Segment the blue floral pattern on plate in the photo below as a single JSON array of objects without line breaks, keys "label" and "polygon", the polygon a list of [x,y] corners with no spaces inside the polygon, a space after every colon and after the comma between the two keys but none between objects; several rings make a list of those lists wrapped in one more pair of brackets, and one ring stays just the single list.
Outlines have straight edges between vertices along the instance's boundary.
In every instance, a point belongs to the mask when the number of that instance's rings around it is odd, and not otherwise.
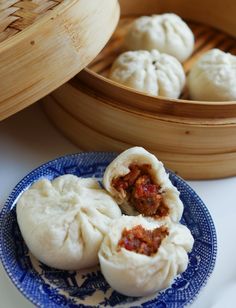
[{"label": "blue floral pattern on plate", "polygon": [[20,195],[25,190],[34,182],[43,177],[51,179],[64,174],[72,174],[84,177],[93,177],[101,179],[107,165],[116,157],[117,153],[97,152],[68,155],[51,161],[37,168],[20,181],[9,197],[0,215],[0,257],[7,273],[18,289],[34,304],[41,307],[112,307],[116,306],[134,308],[138,307],[177,308],[182,307],[192,302],[206,282],[214,267],[216,256],[217,246],[216,233],[213,221],[206,207],[197,195],[184,180],[169,171],[170,179],[180,192],[180,196],[184,204],[184,212],[181,222],[189,228],[195,240],[193,249],[189,256],[189,262],[187,270],[176,278],[170,288],[147,298],[133,298],[122,295],[111,289],[101,273],[98,266],[87,270],[77,271],[64,271],[51,268],[39,262],[31,255],[22,238],[17,224],[15,206]]}]

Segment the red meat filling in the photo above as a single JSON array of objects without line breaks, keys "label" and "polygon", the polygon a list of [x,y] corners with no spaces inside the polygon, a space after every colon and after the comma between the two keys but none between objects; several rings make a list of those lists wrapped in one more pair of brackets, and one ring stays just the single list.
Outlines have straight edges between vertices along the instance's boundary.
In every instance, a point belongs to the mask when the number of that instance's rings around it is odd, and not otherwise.
[{"label": "red meat filling", "polygon": [[122,247],[130,251],[131,251],[149,256],[151,256],[157,252],[160,246],[162,241],[165,237],[169,235],[168,229],[166,227],[162,226],[153,230],[148,230],[144,229],[141,225],[139,225],[129,230],[125,229],[123,230],[121,238],[118,243],[118,247],[120,248]]},{"label": "red meat filling", "polygon": [[160,191],[160,186],[154,183],[150,174],[151,165],[147,164],[139,165],[133,164],[129,167],[130,171],[127,175],[113,179],[112,186],[124,196],[128,198],[128,200],[131,204],[137,211],[145,216],[152,216],[163,217],[167,216],[169,212],[169,208],[164,204],[163,199],[163,195]]}]

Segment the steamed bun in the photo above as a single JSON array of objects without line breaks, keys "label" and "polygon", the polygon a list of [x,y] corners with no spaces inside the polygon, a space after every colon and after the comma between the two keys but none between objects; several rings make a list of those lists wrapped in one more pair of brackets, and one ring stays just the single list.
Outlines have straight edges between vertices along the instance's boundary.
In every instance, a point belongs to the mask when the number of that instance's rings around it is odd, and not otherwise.
[{"label": "steamed bun", "polygon": [[172,183],[169,178],[169,176],[166,172],[162,163],[152,154],[141,147],[133,147],[123,152],[114,159],[106,168],[103,178],[103,184],[105,188],[121,207],[125,214],[132,215],[137,215],[142,214],[146,216],[157,218],[168,219],[175,222],[179,222],[182,216],[183,210],[183,204],[179,196],[180,194],[176,187]]},{"label": "steamed bun", "polygon": [[203,54],[200,58],[193,66],[188,77],[188,86],[190,94],[191,99],[195,100],[208,101],[231,101],[236,100],[236,56],[231,55],[230,53],[226,53],[218,49],[213,49]]},{"label": "steamed bun", "polygon": [[185,84],[185,74],[182,65],[172,56],[165,54],[161,54],[156,50],[152,50],[151,52],[147,51],[131,51],[121,54],[115,61],[112,66],[110,73],[110,79],[131,88],[154,96],[158,95],[171,98],[179,98]]},{"label": "steamed bun", "polygon": [[[153,293],[166,288],[171,284],[176,276],[186,270],[188,263],[188,253],[192,248],[194,240],[189,230],[184,225],[171,223],[164,226],[158,221],[149,221],[140,216],[135,217],[124,216],[114,221],[109,232],[105,237],[99,251],[99,259],[102,272],[107,281],[116,291],[129,296],[147,296]],[[155,240],[158,241],[159,248],[151,253],[144,241],[141,238],[139,229],[134,238],[131,236],[126,239],[122,239],[123,231],[141,227],[146,230],[153,230],[157,228],[165,228],[161,242],[156,237]],[[124,241],[125,244],[121,246]]]},{"label": "steamed bun", "polygon": [[162,15],[144,16],[139,18],[134,21],[129,30],[125,38],[125,44],[128,50],[149,50],[156,49],[160,51],[158,52],[165,53],[171,55],[175,57],[181,62],[185,61],[188,57],[192,54],[194,46],[194,36],[192,32],[185,22],[178,16],[174,14],[164,14]]},{"label": "steamed bun", "polygon": [[45,178],[38,181],[22,194],[17,204],[17,220],[23,237],[29,249],[36,258],[47,265],[55,268],[67,270],[75,270],[96,265],[98,262],[98,251],[104,236],[109,229],[110,224],[113,219],[121,216],[120,209],[114,200],[101,188],[95,179],[85,179],[79,178],[73,175],[63,175],[51,181]]}]

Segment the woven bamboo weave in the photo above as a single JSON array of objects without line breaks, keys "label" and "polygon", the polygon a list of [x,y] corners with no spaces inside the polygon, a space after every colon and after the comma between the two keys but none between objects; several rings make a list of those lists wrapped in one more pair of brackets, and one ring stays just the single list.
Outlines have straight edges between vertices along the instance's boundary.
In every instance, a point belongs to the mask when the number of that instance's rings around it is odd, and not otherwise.
[{"label": "woven bamboo weave", "polygon": [[50,10],[62,2],[64,0],[0,0],[0,43],[9,37],[14,35],[19,32],[31,25],[43,15]]},{"label": "woven bamboo weave", "polygon": [[17,112],[35,102],[65,83],[91,62],[104,47],[114,31],[119,19],[120,11],[118,0],[0,0],[0,121]]}]

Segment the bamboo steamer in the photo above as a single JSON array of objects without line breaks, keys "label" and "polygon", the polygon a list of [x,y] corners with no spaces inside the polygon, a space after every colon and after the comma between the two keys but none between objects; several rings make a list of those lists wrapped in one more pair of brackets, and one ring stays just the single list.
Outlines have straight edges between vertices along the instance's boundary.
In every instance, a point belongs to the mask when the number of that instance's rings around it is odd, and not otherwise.
[{"label": "bamboo steamer", "polygon": [[[236,175],[236,102],[202,102],[189,100],[187,90],[184,91],[180,99],[171,99],[160,97],[149,96],[120,85],[108,79],[107,75],[113,61],[123,50],[122,42],[124,34],[132,21],[138,16],[156,13],[173,12],[186,19],[195,34],[196,43],[194,52],[191,58],[183,64],[187,75],[192,65],[201,54],[215,47],[236,54],[236,21],[235,16],[236,4],[234,0],[219,1],[207,0],[203,1],[173,0],[166,1],[162,0],[132,0],[128,1],[120,0],[122,17],[116,31],[108,44],[92,63],[75,78],[52,93],[55,110],[61,108],[66,115],[72,116],[78,125],[84,125],[87,130],[92,130],[96,133],[92,138],[81,135],[72,139],[80,146],[87,150],[92,148],[87,144],[95,142],[93,150],[102,150],[104,139],[108,145],[108,137],[111,142],[107,150],[114,150],[114,144],[121,150],[132,145],[141,145],[155,153],[170,168],[186,178],[191,179],[209,179]],[[57,127],[63,128],[55,122],[58,115],[50,109],[50,117]],[[68,136],[70,129],[69,124],[64,132]],[[94,141],[98,133],[100,137]]]},{"label": "bamboo steamer", "polygon": [[112,34],[117,24],[119,16],[119,6],[117,0],[0,0],[0,74],[1,78],[0,85],[0,121],[41,98],[55,89],[67,81],[74,76],[92,60],[101,50]]},{"label": "bamboo steamer", "polygon": [[226,152],[236,152],[236,124],[228,123],[226,119],[220,120],[205,120],[205,124],[202,120],[196,119],[194,122],[192,119],[184,118],[165,117],[149,112],[144,112],[134,108],[128,108],[125,106],[118,106],[116,101],[107,100],[107,97],[100,94],[98,99],[97,92],[93,92],[90,88],[71,82],[62,86],[52,94],[55,99],[67,112],[72,114],[79,121],[99,132],[117,140],[121,140],[129,144],[140,144],[145,147],[172,153],[197,154],[195,155],[216,154],[222,154]]},{"label": "bamboo steamer", "polygon": [[[51,96],[44,98],[43,108],[51,122],[68,138],[74,143],[79,146],[81,150],[92,151],[116,151],[118,152],[139,144],[128,144],[114,138],[110,138],[107,134],[103,134],[80,121],[72,114],[68,112]],[[207,179],[235,175],[236,173],[236,166],[235,162],[236,158],[236,153],[232,153],[201,155],[188,154],[165,152],[147,147],[145,148],[156,155],[160,160],[164,161],[166,165],[178,175],[180,169],[181,171],[181,175],[186,178],[197,179],[201,178],[202,174],[208,175]],[[190,174],[190,169],[191,171],[191,177]]]}]

